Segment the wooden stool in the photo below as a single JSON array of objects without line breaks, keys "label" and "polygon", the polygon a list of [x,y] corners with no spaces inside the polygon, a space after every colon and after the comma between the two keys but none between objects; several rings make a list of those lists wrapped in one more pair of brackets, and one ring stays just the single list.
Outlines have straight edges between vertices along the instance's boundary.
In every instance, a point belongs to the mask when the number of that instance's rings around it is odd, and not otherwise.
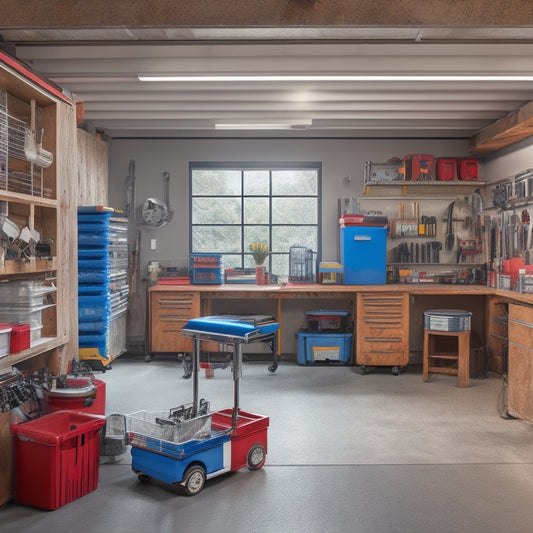
[{"label": "wooden stool", "polygon": [[[430,373],[439,374],[456,375],[458,378],[457,386],[461,387],[468,387],[469,383],[470,336],[470,330],[456,332],[440,331],[424,329],[424,334],[423,357],[423,380],[428,382]],[[457,352],[445,352],[437,351],[437,344],[440,337],[455,337],[457,340]],[[456,367],[444,366],[438,366],[431,364],[436,360],[447,361],[457,361]]]}]

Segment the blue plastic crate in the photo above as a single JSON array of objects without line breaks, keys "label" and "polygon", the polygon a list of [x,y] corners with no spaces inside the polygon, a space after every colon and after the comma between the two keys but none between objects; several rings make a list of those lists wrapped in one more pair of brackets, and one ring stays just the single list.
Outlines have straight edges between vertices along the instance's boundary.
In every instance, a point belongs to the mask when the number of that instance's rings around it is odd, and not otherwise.
[{"label": "blue plastic crate", "polygon": [[103,320],[101,321],[95,321],[79,322],[78,326],[79,332],[103,334],[108,329],[110,324],[108,320]]},{"label": "blue plastic crate", "polygon": [[222,284],[222,272],[220,268],[194,268],[191,273],[191,284]]},{"label": "blue plastic crate", "polygon": [[107,248],[103,247],[79,247],[78,252],[78,259],[85,259],[104,260],[109,257],[109,253]]},{"label": "blue plastic crate", "polygon": [[352,333],[338,334],[299,332],[297,336],[297,362],[302,365],[317,364],[340,363],[347,364],[351,359]]},{"label": "blue plastic crate", "polygon": [[104,299],[100,296],[82,296],[78,296],[78,309],[79,321],[92,321],[108,319],[110,314],[110,307],[109,302]]}]

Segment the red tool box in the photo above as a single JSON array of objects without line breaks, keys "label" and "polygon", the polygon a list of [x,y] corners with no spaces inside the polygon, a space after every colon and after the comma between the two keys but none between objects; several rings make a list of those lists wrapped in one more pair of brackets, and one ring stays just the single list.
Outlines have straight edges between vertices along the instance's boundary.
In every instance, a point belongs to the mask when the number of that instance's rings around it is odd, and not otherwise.
[{"label": "red tool box", "polygon": [[409,154],[404,157],[404,172],[405,180],[416,181],[426,181],[434,179],[434,156],[425,154]]},{"label": "red tool box", "polygon": [[477,181],[478,179],[479,159],[461,159],[458,163],[458,176],[460,180]]}]

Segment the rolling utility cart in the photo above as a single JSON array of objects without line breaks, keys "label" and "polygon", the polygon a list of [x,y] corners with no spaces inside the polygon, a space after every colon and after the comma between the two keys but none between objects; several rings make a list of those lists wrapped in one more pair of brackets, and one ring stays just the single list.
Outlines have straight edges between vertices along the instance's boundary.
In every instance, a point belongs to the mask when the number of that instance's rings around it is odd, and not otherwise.
[{"label": "rolling utility cart", "polygon": [[[199,356],[200,368],[209,369],[225,368],[231,364],[233,359],[233,351],[227,351],[225,350],[216,352],[201,350]],[[272,358],[272,364],[268,366],[269,372],[274,373],[278,367],[277,354],[278,339],[277,330],[271,332],[255,336],[247,342],[252,343],[262,342],[267,344],[270,350]],[[265,325],[275,322],[273,317],[268,315],[217,315],[216,319],[245,322],[261,328]],[[184,378],[187,379],[191,377],[192,373],[192,366],[193,354],[185,353],[183,358]]]},{"label": "rolling utility cart", "polygon": [[[214,316],[191,319],[181,331],[182,336],[193,338],[193,402],[165,412],[151,413],[143,411],[126,416],[126,424],[131,446],[132,469],[143,482],[154,478],[182,488],[187,495],[197,495],[203,488],[207,479],[231,471],[235,471],[247,466],[252,470],[260,469],[265,461],[267,450],[267,430],[270,417],[244,411],[239,408],[239,384],[242,366],[242,345],[278,331],[279,323],[272,321],[259,326],[248,320]],[[233,363],[234,407],[210,413],[208,402],[198,398],[198,380],[200,343],[203,339],[233,345]]]}]

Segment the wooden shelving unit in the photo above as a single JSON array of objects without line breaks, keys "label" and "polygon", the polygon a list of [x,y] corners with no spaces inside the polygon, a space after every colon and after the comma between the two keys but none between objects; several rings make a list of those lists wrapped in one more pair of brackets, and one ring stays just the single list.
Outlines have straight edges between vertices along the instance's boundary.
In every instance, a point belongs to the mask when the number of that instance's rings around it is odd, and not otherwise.
[{"label": "wooden shelving unit", "polygon": [[[0,262],[0,281],[20,280],[53,281],[56,287],[56,305],[42,311],[42,338],[33,343],[32,348],[0,358],[0,374],[16,366],[20,370],[33,370],[45,367],[53,374],[67,373],[70,361],[77,352],[77,308],[76,215],[78,183],[75,106],[48,81],[40,78],[13,59],[0,52],[0,89],[6,104],[5,112],[18,124],[26,123],[30,129],[38,112],[39,129],[36,133],[42,149],[53,156],[53,162],[48,166],[25,160],[20,153],[10,155],[10,139],[6,127],[0,133],[7,150],[0,172],[0,201],[4,211],[17,226],[37,231],[41,239],[50,242],[51,257],[10,257],[2,247]],[[13,457],[11,445],[10,412],[0,414],[0,475],[0,506],[13,496]],[[9,177],[12,170],[29,177],[30,189],[23,192],[11,188]]]}]

